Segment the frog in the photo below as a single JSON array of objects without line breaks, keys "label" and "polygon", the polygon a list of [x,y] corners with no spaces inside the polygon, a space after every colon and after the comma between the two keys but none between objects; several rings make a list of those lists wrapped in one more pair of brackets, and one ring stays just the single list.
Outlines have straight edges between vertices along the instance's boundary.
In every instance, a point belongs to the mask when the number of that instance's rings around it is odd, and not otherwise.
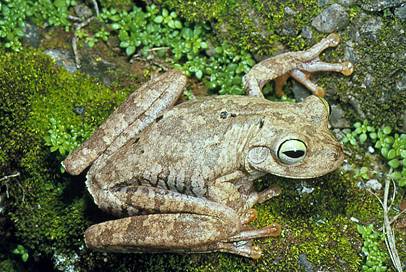
[{"label": "frog", "polygon": [[254,182],[268,174],[295,179],[305,179],[319,177],[339,168],[344,158],[342,147],[330,130],[328,122],[329,105],[321,96],[311,95],[299,103],[271,102],[260,92],[265,83],[276,78],[291,76],[303,84],[316,94],[322,95],[321,89],[311,82],[306,74],[318,71],[336,71],[348,76],[352,71],[351,62],[327,63],[320,61],[319,54],[329,47],[337,46],[339,38],[338,34],[331,34],[307,50],[283,53],[257,63],[242,79],[248,96],[226,95],[198,98],[174,105],[186,87],[187,79],[181,72],[170,70],[150,80],[130,95],[84,143],[70,154],[62,163],[68,174],[77,175],[88,169],[86,177],[86,186],[96,205],[101,209],[116,216],[111,220],[90,226],[83,235],[88,248],[105,252],[146,253],[191,253],[224,252],[254,259],[262,257],[261,248],[254,243],[254,239],[280,236],[282,228],[277,222],[256,230],[251,223],[258,217],[254,205],[265,202],[282,193],[279,187],[271,186],[261,191],[255,190]]}]

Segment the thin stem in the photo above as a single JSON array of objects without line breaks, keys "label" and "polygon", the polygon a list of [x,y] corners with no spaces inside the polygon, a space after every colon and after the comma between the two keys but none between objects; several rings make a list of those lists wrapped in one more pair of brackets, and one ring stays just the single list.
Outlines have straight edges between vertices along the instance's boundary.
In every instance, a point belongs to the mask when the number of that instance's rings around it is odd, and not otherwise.
[{"label": "thin stem", "polygon": [[99,9],[98,4],[96,0],[92,0],[93,5],[96,13],[96,16],[99,16]]},{"label": "thin stem", "polygon": [[7,180],[11,178],[17,177],[21,175],[20,174],[18,171],[17,173],[2,177],[1,179],[0,177],[0,182]]},{"label": "thin stem", "polygon": [[[391,180],[388,179],[390,178],[386,178],[385,183],[384,195],[383,204],[384,217],[383,228],[383,232],[385,236],[385,242],[394,267],[397,271],[401,272],[403,271],[402,266],[397,250],[396,245],[396,241],[394,232],[391,226],[391,222],[389,219],[389,215],[388,200]],[[391,197],[392,205],[394,198],[393,196],[396,194],[396,191],[394,190]],[[396,189],[396,187],[393,188]]]}]

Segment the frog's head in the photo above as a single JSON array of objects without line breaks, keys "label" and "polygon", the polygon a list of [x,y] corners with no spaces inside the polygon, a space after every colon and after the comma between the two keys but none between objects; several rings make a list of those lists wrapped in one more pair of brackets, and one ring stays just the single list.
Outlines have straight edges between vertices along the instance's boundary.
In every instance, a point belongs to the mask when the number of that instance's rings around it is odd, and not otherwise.
[{"label": "frog's head", "polygon": [[245,164],[248,170],[253,169],[279,176],[294,178],[312,178],[321,176],[338,168],[343,162],[344,156],[341,144],[337,141],[328,128],[329,105],[324,99],[314,96],[310,96],[301,103],[293,104],[286,104],[282,107],[276,107],[274,112],[267,113],[268,116],[263,120],[258,132],[248,145],[246,151]]}]

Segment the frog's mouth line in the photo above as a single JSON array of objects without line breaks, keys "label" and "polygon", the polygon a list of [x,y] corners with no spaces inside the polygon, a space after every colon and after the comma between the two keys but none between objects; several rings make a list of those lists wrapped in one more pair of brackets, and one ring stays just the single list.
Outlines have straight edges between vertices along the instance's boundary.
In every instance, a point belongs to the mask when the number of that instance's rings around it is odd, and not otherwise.
[{"label": "frog's mouth line", "polygon": [[[324,163],[320,161],[316,164],[319,166],[314,166],[314,163],[306,162],[306,158],[301,162],[297,164],[291,165],[287,165],[277,161],[278,166],[280,167],[279,171],[269,171],[269,173],[276,176],[288,178],[293,179],[310,179],[319,177],[323,176],[340,168],[344,160],[344,154],[341,152],[336,152],[335,155],[334,160],[329,161]],[[328,164],[328,167],[325,166]]]}]

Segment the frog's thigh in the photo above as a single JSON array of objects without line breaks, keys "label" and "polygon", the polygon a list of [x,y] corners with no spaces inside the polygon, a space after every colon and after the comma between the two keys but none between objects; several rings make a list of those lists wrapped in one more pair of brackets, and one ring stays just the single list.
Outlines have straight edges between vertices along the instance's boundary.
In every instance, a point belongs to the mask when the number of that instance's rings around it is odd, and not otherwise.
[{"label": "frog's thigh", "polygon": [[[233,227],[228,224],[224,221],[211,216],[183,213],[175,214],[156,214],[136,216],[110,221],[95,225],[88,228],[85,233],[85,239],[86,243],[89,248],[112,251],[133,252],[182,252],[186,250],[193,251],[193,247],[198,251],[205,251],[205,246],[199,248],[200,246],[218,241],[224,240],[231,235]],[[212,251],[207,247],[206,251]]]},{"label": "frog's thigh", "polygon": [[157,187],[137,185],[131,187],[127,186],[122,188],[111,188],[108,190],[103,190],[99,191],[98,199],[95,199],[100,207],[106,210],[112,211],[114,213],[119,214],[125,211],[125,214],[132,215],[137,215],[139,210],[141,210],[152,213],[184,213],[197,214],[219,218],[233,225],[232,232],[237,232],[240,228],[239,216],[234,210],[220,203],[214,202],[202,197],[196,197]]},{"label": "frog's thigh", "polygon": [[63,162],[64,167],[68,173],[75,175],[79,174],[102,154],[106,151],[107,153],[112,154],[130,139],[134,138],[144,129],[162,115],[165,110],[172,107],[182,93],[186,83],[186,77],[179,72],[174,71],[170,71],[147,82],[136,91],[131,94],[124,103],[119,106],[99,128],[95,131],[91,137],[78,148],[71,153]]}]

